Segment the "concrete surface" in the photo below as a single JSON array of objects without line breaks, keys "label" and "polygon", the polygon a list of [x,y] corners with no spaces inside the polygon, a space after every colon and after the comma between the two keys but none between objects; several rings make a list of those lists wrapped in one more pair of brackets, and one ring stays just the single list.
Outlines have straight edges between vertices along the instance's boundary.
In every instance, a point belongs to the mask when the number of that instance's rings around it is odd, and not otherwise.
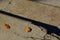
[{"label": "concrete surface", "polygon": [[[47,5],[42,4],[29,1],[25,0],[18,0],[20,1],[15,0],[14,2],[14,0],[10,3],[12,4],[10,4],[4,8],[1,8],[1,9],[6,11],[9,12],[10,12],[14,14],[19,15],[24,17],[33,19],[39,21],[49,24],[56,25],[54,26],[60,26],[60,22],[58,21],[60,21],[59,16],[60,18],[60,8],[55,7]],[[58,16],[57,17],[57,15],[58,15]],[[57,19],[56,20],[56,18],[57,18]],[[60,28],[60,27],[59,27],[59,28]]]},{"label": "concrete surface", "polygon": [[[29,37],[33,37],[37,39],[35,40],[38,40],[39,38],[39,40],[47,34],[47,32],[46,31],[42,31],[46,29],[41,30],[41,29],[34,25],[29,22],[18,19],[4,15],[0,14],[0,22],[1,20],[0,25],[0,29],[1,27],[0,34],[0,40],[18,40],[16,39],[21,40],[34,40]],[[9,24],[11,28],[8,30],[5,29],[4,26],[5,23],[8,23]],[[28,33],[24,30],[26,30],[26,27],[31,27],[32,29],[32,31]],[[3,17],[2,18],[2,16],[3,16]],[[11,19],[12,19],[12,20],[11,21]],[[19,21],[19,22],[18,23],[18,21]],[[39,32],[39,33],[38,34],[38,32]]]},{"label": "concrete surface", "polygon": [[60,0],[37,0],[34,2],[38,2],[41,3],[39,2],[46,4],[56,6],[60,7]]},{"label": "concrete surface", "polygon": [[[10,0],[4,1],[2,0],[0,3],[0,10],[3,10],[14,14],[28,18],[32,19],[45,23],[57,26],[59,29],[60,27],[60,18],[59,20],[60,14],[60,8],[52,6],[46,5],[39,3],[34,2],[26,0],[17,0],[19,1],[15,0]],[[0,24],[1,28],[0,33],[1,31],[0,36],[0,40],[18,40],[16,39],[21,40],[60,40],[56,37],[48,34],[47,33],[46,29],[43,28],[39,28],[35,25],[34,25],[29,22],[28,22],[18,19],[11,17],[10,17],[0,14]],[[28,26],[29,26],[33,29],[32,32],[28,33],[25,32],[25,28]],[[8,30],[4,29],[4,24],[6,23],[10,24],[11,28],[11,29]],[[42,31],[41,29],[42,29],[44,30]],[[50,37],[49,38],[49,39],[46,38]],[[2,5],[1,6],[1,4],[2,4]],[[48,36],[47,37],[47,35],[48,35]],[[59,37],[60,37],[60,36],[59,35]]]}]

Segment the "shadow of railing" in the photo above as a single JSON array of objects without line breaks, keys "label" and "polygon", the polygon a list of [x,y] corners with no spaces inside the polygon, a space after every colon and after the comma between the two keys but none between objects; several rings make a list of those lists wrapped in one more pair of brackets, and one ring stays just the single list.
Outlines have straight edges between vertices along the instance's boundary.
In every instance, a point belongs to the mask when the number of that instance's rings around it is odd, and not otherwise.
[{"label": "shadow of railing", "polygon": [[20,19],[31,22],[33,24],[39,26],[37,27],[42,27],[46,29],[47,29],[48,33],[47,31],[48,34],[54,33],[58,35],[59,37],[60,35],[60,29],[59,29],[55,26],[48,24],[37,21],[27,18],[20,16],[7,12],[0,10],[0,14],[3,14],[13,17]]}]

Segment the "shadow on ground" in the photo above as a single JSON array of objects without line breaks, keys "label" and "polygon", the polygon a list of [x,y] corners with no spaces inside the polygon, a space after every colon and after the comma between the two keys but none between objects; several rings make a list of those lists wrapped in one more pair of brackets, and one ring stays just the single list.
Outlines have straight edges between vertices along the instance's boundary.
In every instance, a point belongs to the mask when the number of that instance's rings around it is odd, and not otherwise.
[{"label": "shadow on ground", "polygon": [[7,12],[0,10],[0,14],[3,14],[13,17],[20,19],[31,22],[33,24],[39,26],[37,27],[42,27],[46,29],[47,29],[48,33],[47,31],[48,34],[54,33],[58,35],[59,37],[60,35],[60,29],[59,29],[55,26],[48,24],[37,21],[27,18],[20,16]]},{"label": "shadow on ground", "polygon": [[28,0],[31,1],[36,1],[34,2],[39,1],[48,1],[46,0]]}]

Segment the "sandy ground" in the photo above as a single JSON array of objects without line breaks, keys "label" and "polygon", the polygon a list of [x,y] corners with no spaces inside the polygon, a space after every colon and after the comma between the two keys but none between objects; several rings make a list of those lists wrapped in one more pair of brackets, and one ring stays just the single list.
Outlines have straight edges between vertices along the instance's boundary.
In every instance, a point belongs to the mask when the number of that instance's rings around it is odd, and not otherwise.
[{"label": "sandy ground", "polygon": [[[60,18],[59,20],[60,14],[60,8],[48,5],[42,4],[43,3],[38,3],[26,0],[17,0],[19,1],[15,0],[7,0],[9,1],[5,0],[7,1],[1,1],[0,8],[0,10],[3,10],[11,13],[14,14],[28,18],[41,22],[53,25],[58,26],[56,27],[60,28]],[[16,39],[21,40],[45,40],[43,39],[48,40],[51,39],[49,40],[59,40],[57,38],[47,34],[47,33],[46,29],[43,28],[39,28],[35,25],[34,25],[29,22],[28,22],[18,19],[11,17],[10,17],[0,14],[0,19],[1,23],[0,21],[1,28],[0,32],[1,30],[0,36],[0,40],[18,40]],[[28,33],[25,32],[25,28],[28,26],[32,27],[33,31],[32,29],[32,32]],[[11,25],[11,29],[9,30],[4,29],[4,24],[7,23]],[[42,31],[41,29],[42,29],[44,30]],[[36,26],[36,27],[35,28],[35,26]],[[40,31],[40,32],[39,33],[39,31]],[[9,36],[8,37],[8,35],[9,35]],[[31,38],[32,37],[34,38]],[[47,38],[48,38],[50,39],[48,39]],[[45,38],[45,37],[46,37],[46,38]]]}]

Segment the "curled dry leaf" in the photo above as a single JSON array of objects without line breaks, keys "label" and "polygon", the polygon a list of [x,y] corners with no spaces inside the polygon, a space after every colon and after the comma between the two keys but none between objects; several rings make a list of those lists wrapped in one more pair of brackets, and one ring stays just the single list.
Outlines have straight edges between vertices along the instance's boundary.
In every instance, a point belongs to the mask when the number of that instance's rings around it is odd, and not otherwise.
[{"label": "curled dry leaf", "polygon": [[5,24],[5,28],[8,29],[10,29],[10,25],[9,24]]},{"label": "curled dry leaf", "polygon": [[27,27],[25,31],[27,32],[31,32],[31,28],[29,27]]}]

